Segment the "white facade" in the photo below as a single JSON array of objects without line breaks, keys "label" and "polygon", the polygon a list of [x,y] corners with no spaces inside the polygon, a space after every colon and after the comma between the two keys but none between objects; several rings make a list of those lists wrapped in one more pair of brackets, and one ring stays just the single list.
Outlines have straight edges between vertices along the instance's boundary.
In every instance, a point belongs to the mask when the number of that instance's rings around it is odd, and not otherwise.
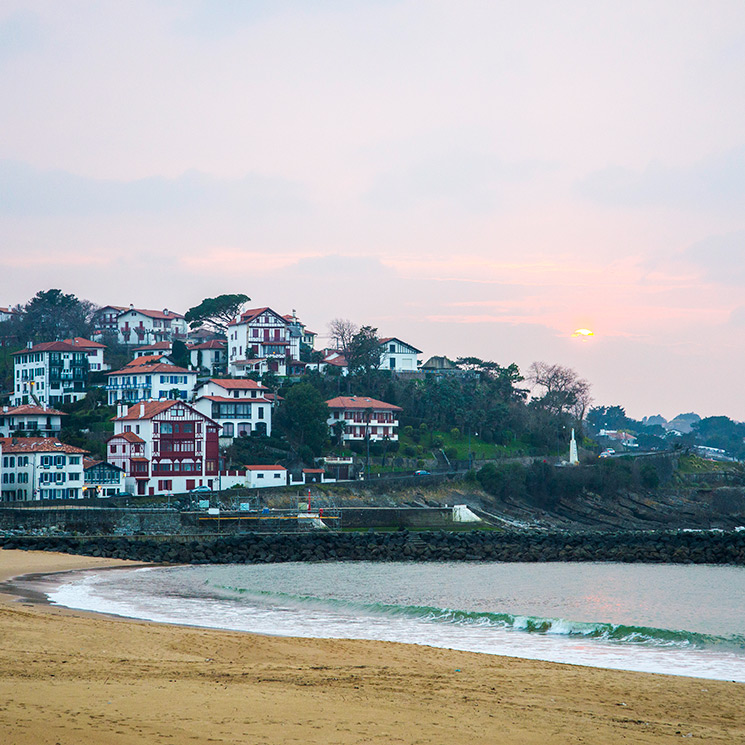
[{"label": "white facade", "polygon": [[263,488],[275,486],[285,486],[288,482],[288,472],[285,467],[277,465],[252,465],[246,467],[247,475],[247,486],[250,488]]},{"label": "white facade", "polygon": [[64,444],[53,438],[4,438],[2,442],[2,486],[1,501],[23,501],[47,499],[73,499],[82,498],[84,481],[83,466],[84,450]]},{"label": "white facade", "polygon": [[157,362],[153,364],[139,365],[130,365],[118,371],[108,373],[107,393],[109,406],[119,402],[134,403],[134,402],[172,398],[177,393],[177,397],[183,400],[190,400],[197,380],[197,373],[177,366]]},{"label": "white facade", "polygon": [[119,339],[121,343],[133,346],[141,346],[176,339],[186,340],[188,328],[184,316],[167,309],[160,311],[135,308],[131,305],[130,308],[120,313],[116,319],[116,326]]},{"label": "white facade", "polygon": [[[266,369],[281,375],[280,366],[288,360],[299,360],[301,334],[291,332],[290,323],[282,316],[269,307],[246,311],[228,327],[228,362],[232,369],[239,369],[235,363],[256,360],[266,360]],[[238,375],[246,372],[237,372]]]},{"label": "white facade", "polygon": [[110,366],[105,363],[104,356],[105,345],[97,342],[80,337],[64,340],[64,341],[82,351],[87,355],[89,370],[93,372],[109,370]]},{"label": "white facade", "polygon": [[220,340],[213,340],[189,346],[190,362],[192,369],[199,370],[207,370],[210,374],[214,374],[221,370],[225,370],[227,362],[227,342]]},{"label": "white facade", "polygon": [[229,439],[256,434],[271,435],[273,406],[273,401],[265,397],[268,392],[267,388],[252,380],[212,379],[200,386],[196,393],[195,408],[218,423],[220,427],[220,437]]},{"label": "white facade", "polygon": [[418,357],[421,351],[395,337],[380,339],[381,355],[380,369],[396,372],[412,372],[418,370]]},{"label": "white facade", "polygon": [[343,442],[364,441],[369,437],[370,441],[381,441],[387,439],[391,441],[398,441],[398,416],[402,409],[397,406],[366,397],[337,397],[326,402],[331,412],[327,421],[334,440],[337,436],[337,429],[341,429],[341,438]]},{"label": "white facade", "polygon": [[31,405],[23,405],[18,407],[3,406],[0,412],[0,437],[8,437],[17,432],[37,434],[46,437],[56,436],[60,433],[62,417],[67,415],[62,412],[54,409]]},{"label": "white facade", "polygon": [[52,406],[64,403],[74,402],[85,397],[88,377],[88,358],[86,352],[66,342],[61,341],[38,344],[21,351],[14,353],[14,390],[10,400],[13,406],[28,404]]}]

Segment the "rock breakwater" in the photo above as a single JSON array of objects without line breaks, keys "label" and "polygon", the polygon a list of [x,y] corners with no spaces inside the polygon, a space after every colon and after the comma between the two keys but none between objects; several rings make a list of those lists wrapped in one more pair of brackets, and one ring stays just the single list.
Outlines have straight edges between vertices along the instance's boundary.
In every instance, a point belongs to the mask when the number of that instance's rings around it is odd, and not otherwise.
[{"label": "rock breakwater", "polygon": [[551,532],[451,532],[445,531],[413,532],[402,530],[394,532],[245,534],[196,540],[191,537],[142,537],[0,536],[0,546],[6,549],[39,550],[168,564],[257,563],[312,561],[466,561],[547,562],[551,561],[713,564],[745,565],[745,531],[722,532],[716,531],[696,532],[680,531],[579,533]]}]

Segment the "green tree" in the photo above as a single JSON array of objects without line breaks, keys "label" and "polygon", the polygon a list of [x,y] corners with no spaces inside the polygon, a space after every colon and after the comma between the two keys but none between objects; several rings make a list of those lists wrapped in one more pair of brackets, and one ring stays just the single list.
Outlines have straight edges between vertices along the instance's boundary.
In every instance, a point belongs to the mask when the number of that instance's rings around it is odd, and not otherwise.
[{"label": "green tree", "polygon": [[321,395],[311,384],[301,382],[290,387],[284,395],[284,401],[275,414],[274,423],[283,433],[295,451],[299,453],[303,447],[308,447],[314,456],[320,456],[328,438],[329,432],[327,421],[329,413],[328,407]]},{"label": "green tree", "polygon": [[174,340],[172,343],[172,347],[171,358],[174,364],[181,367],[188,368],[190,363],[190,353],[185,343],[180,340]]},{"label": "green tree", "polygon": [[251,300],[246,294],[224,294],[213,298],[206,298],[200,304],[189,309],[185,315],[185,319],[192,330],[206,326],[217,333],[226,334],[228,324],[236,318],[245,304]]},{"label": "green tree", "polygon": [[60,340],[77,336],[89,337],[93,331],[92,320],[97,307],[88,300],[80,300],[73,294],[66,294],[57,288],[38,292],[23,308],[23,316],[19,331],[19,339],[22,343],[27,341],[40,342]]},{"label": "green tree", "polygon": [[363,326],[351,339],[346,355],[349,372],[367,376],[379,369],[381,361],[380,350],[380,342],[377,335],[377,329],[369,326]]}]

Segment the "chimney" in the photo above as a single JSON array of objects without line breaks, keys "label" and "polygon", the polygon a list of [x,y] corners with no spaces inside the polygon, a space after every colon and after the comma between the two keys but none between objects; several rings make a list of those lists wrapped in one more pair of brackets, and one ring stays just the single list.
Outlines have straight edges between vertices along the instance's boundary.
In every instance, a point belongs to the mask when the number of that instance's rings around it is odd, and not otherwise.
[{"label": "chimney", "polygon": [[3,408],[3,412],[6,413],[9,411],[9,407],[6,405],[4,405]]},{"label": "chimney", "polygon": [[163,312],[165,316],[169,315],[169,310],[166,308],[164,308]]},{"label": "chimney", "polygon": [[130,311],[134,310],[134,305],[132,304],[131,303],[129,307]]},{"label": "chimney", "polygon": [[120,418],[127,415],[128,411],[128,405],[120,402],[117,405],[117,417]]},{"label": "chimney", "polygon": [[27,344],[27,349],[32,349],[33,347],[33,343],[32,341],[28,341]]},{"label": "chimney", "polygon": [[139,416],[139,418],[143,418],[145,413],[145,405],[144,403],[140,403]]}]

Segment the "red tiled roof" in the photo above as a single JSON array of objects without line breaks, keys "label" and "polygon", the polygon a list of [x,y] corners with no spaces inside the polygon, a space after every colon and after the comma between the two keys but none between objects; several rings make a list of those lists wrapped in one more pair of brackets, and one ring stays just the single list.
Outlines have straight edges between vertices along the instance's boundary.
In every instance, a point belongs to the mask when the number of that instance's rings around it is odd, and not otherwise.
[{"label": "red tiled roof", "polygon": [[[138,308],[124,308],[122,314],[129,312],[135,312],[156,319],[171,319],[175,318],[180,319],[184,319],[184,315],[169,310],[167,314],[160,310],[153,310]],[[112,308],[117,306],[108,306]]]},{"label": "red tiled roof", "polygon": [[121,370],[105,373],[110,376],[117,375],[128,375],[140,373],[166,373],[177,374],[188,373],[196,376],[196,372],[177,366],[164,363],[153,363],[141,365],[132,365],[130,362],[125,368]]},{"label": "red tiled roof", "polygon": [[138,420],[151,419],[167,410],[175,405],[180,405],[186,408],[192,416],[192,418],[197,418],[205,419],[209,422],[214,422],[211,418],[203,414],[190,405],[180,400],[170,400],[168,401],[148,401],[136,403],[130,405],[126,414],[113,418],[112,421]]},{"label": "red tiled roof", "polygon": [[340,355],[333,358],[323,358],[322,363],[335,366],[344,367],[349,366],[344,356]]},{"label": "red tiled roof", "polygon": [[253,471],[264,470],[279,470],[286,471],[287,469],[280,465],[249,465],[243,467],[247,470]]},{"label": "red tiled roof", "polygon": [[213,339],[213,340],[206,341],[198,344],[190,345],[188,350],[217,349],[224,349],[228,346],[226,341]]},{"label": "red tiled roof", "polygon": [[75,338],[63,340],[67,343],[79,348],[88,349],[104,349],[107,347],[104,344],[80,337],[73,337]]},{"label": "red tiled roof", "polygon": [[151,350],[171,350],[172,346],[171,342],[166,341],[162,341],[149,345],[142,346],[134,348],[134,351]]},{"label": "red tiled roof", "polygon": [[131,404],[128,408],[127,413],[113,418],[113,421],[133,420],[144,419],[150,419],[172,407],[178,402],[173,399],[168,401],[149,401]]},{"label": "red tiled roof", "polygon": [[235,379],[209,379],[208,382],[213,383],[227,390],[248,390],[252,389],[256,390],[261,389],[266,390],[266,387],[251,379],[243,379],[239,380]]},{"label": "red tiled roof", "polygon": [[239,318],[232,321],[229,325],[236,325],[244,323],[249,323],[263,313],[268,311],[276,316],[280,320],[286,322],[286,318],[269,307],[263,307],[261,308],[249,309],[244,311]]},{"label": "red tiled roof", "polygon": [[20,315],[19,311],[13,310],[12,308],[6,307],[0,307],[0,312],[8,314],[11,314]]},{"label": "red tiled roof", "polygon": [[68,454],[84,454],[89,452],[85,450],[70,445],[61,443],[55,438],[25,438],[5,437],[0,439],[0,443],[4,454],[11,453],[40,452],[44,453],[51,452],[57,453],[62,452]]},{"label": "red tiled roof", "polygon": [[163,360],[169,356],[166,354],[154,354],[150,355],[144,355],[137,357],[126,364],[124,368],[135,366],[149,365]]},{"label": "red tiled roof", "polygon": [[49,415],[66,416],[67,414],[58,410],[49,408],[45,409],[41,406],[27,404],[15,407],[9,407],[7,411],[4,410],[0,411],[0,416],[19,415],[17,416],[32,415]]},{"label": "red tiled roof", "polygon": [[324,473],[324,469],[302,469],[303,474],[304,473]]},{"label": "red tiled roof", "polygon": [[67,342],[61,341],[55,341],[53,342],[46,342],[37,344],[30,348],[26,348],[12,354],[17,355],[28,353],[49,352],[55,351],[72,352],[80,351],[80,348],[73,345]]},{"label": "red tiled roof", "polygon": [[340,396],[327,401],[326,402],[329,408],[335,409],[354,410],[364,410],[368,409],[377,410],[404,411],[401,407],[367,397],[355,396]]},{"label": "red tiled roof", "polygon": [[136,434],[132,432],[121,432],[123,433],[113,435],[107,442],[113,439],[120,438],[132,443],[144,443],[144,439],[141,438]]}]

